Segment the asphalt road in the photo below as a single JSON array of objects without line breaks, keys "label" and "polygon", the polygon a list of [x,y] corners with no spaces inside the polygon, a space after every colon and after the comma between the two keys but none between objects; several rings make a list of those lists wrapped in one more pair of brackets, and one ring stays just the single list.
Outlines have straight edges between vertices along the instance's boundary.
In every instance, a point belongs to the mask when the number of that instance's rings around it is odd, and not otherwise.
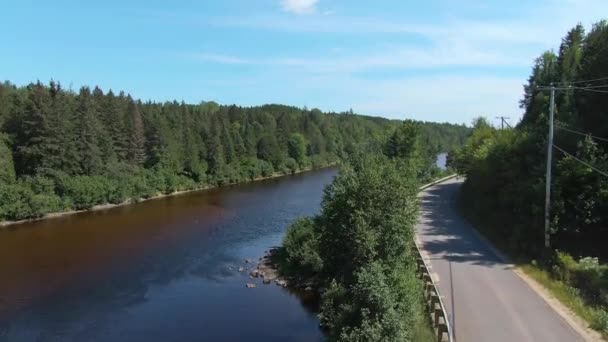
[{"label": "asphalt road", "polygon": [[583,341],[582,337],[512,270],[510,266],[500,260],[459,213],[454,202],[462,181],[450,180],[427,189],[421,195],[422,206],[420,222],[417,227],[419,243],[430,266],[432,275],[438,286],[445,305],[456,341],[562,341],[566,342]]}]

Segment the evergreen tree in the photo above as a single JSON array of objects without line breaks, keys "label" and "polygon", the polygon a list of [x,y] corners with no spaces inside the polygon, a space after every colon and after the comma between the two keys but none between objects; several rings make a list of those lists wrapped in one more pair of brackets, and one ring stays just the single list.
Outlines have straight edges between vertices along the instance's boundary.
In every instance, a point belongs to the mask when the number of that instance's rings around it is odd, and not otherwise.
[{"label": "evergreen tree", "polygon": [[0,134],[0,184],[10,184],[14,183],[16,179],[16,175],[13,161],[12,152],[8,145],[7,137]]},{"label": "evergreen tree", "polygon": [[78,96],[78,103],[76,111],[76,140],[75,145],[77,149],[78,158],[82,174],[92,175],[100,172],[103,166],[102,155],[100,147],[100,134],[99,125],[97,121],[97,115],[90,91],[87,87],[82,87]]},{"label": "evergreen tree", "polygon": [[27,87],[27,96],[23,116],[18,129],[17,142],[17,157],[18,171],[22,174],[33,174],[42,169],[49,169],[58,168],[59,164],[58,156],[61,149],[60,142],[58,138],[61,133],[57,131],[56,122],[51,116],[51,109],[52,101],[50,91],[42,83],[38,82]]},{"label": "evergreen tree", "polygon": [[129,97],[128,98],[128,104],[127,109],[128,121],[127,125],[129,133],[129,137],[127,155],[129,162],[135,165],[143,165],[146,159],[145,150],[145,131],[144,122],[138,104]]}]

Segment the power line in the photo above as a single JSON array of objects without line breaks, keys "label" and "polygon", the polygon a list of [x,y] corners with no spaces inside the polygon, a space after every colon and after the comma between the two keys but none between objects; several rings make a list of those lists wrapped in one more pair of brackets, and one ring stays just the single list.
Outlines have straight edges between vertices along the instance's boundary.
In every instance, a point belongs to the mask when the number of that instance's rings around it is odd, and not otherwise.
[{"label": "power line", "polygon": [[595,139],[608,142],[608,139],[606,138],[599,137],[581,132],[569,129],[562,126],[561,124],[557,123],[555,126],[556,128],[576,134],[583,136],[588,136],[594,139]]},{"label": "power line", "polygon": [[539,86],[541,87],[536,87],[536,90],[552,90],[550,89],[559,90],[574,90],[572,89],[601,93],[608,93],[608,91],[604,90],[600,90],[594,89],[590,87],[579,87],[575,86],[561,87],[553,87]]},{"label": "power line", "polygon": [[583,88],[589,89],[596,88],[607,88],[608,86],[608,84],[603,84],[605,85],[599,85],[585,86],[580,88]]},{"label": "power line", "polygon": [[554,82],[557,84],[562,84],[566,83],[573,84],[583,83],[587,83],[604,80],[608,80],[608,77],[602,77],[600,78],[599,78],[588,80],[569,81],[561,82]]},{"label": "power line", "polygon": [[566,155],[581,163],[604,176],[608,177],[608,172],[603,171],[598,169],[590,164],[578,158],[571,154],[554,144],[553,143],[553,147],[560,151]]},{"label": "power line", "polygon": [[608,91],[604,90],[600,90],[594,89],[583,87],[571,87],[574,89],[582,90],[587,91],[601,93],[608,93]]}]

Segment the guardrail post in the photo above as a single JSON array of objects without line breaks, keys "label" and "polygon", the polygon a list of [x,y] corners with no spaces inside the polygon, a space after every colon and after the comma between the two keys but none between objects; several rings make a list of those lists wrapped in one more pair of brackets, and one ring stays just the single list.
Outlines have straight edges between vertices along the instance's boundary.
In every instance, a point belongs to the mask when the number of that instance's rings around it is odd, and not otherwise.
[{"label": "guardrail post", "polygon": [[432,324],[437,336],[437,342],[452,342],[452,338],[449,325],[447,318],[447,313],[441,299],[441,297],[429,272],[428,268],[416,245],[416,251],[418,255],[416,259],[417,267],[417,272],[419,273],[419,277],[423,282],[424,296]]}]

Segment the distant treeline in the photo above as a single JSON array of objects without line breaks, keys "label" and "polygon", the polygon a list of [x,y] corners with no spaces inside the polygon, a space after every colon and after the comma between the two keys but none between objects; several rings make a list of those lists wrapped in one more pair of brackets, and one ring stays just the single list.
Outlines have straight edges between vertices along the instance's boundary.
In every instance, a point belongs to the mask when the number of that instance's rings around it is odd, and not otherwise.
[{"label": "distant treeline", "polygon": [[[225,106],[210,102],[193,105],[177,102],[154,103],[137,100],[122,92],[103,91],[99,88],[82,87],[77,93],[64,89],[55,81],[47,85],[37,82],[21,88],[7,82],[0,84],[0,195],[0,220],[15,220],[42,216],[47,213],[76,209],[87,209],[99,204],[115,203],[152,197],[159,194],[246,181],[279,173],[286,174],[305,169],[322,167],[339,161],[363,146],[380,144],[397,125],[398,121],[345,113],[324,113],[316,109],[309,110],[279,105],[253,107]],[[459,125],[422,123],[426,135],[428,159],[436,152],[447,150],[461,142],[468,133],[468,128]]]}]

